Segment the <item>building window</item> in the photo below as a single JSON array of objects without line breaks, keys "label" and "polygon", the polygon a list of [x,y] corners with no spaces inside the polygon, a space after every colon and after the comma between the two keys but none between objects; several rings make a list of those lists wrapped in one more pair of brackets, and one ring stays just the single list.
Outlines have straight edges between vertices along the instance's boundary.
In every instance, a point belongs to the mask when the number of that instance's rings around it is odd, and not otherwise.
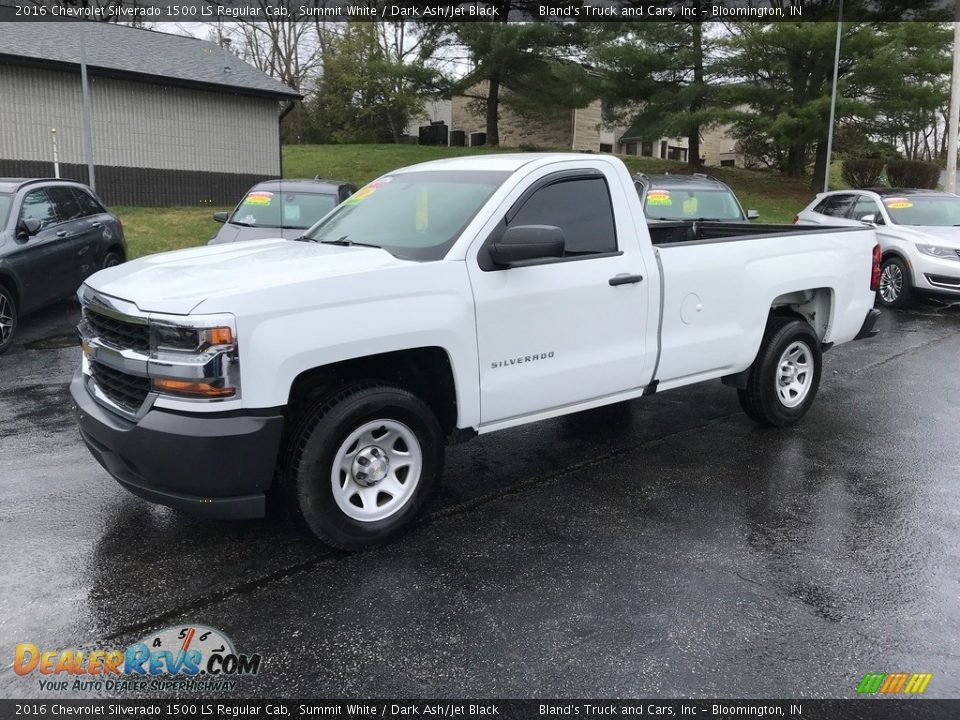
[{"label": "building window", "polygon": [[735,167],[736,163],[734,159],[720,160],[720,167]]},{"label": "building window", "polygon": [[686,162],[688,154],[687,148],[683,148],[678,146],[669,146],[667,154],[667,159]]},{"label": "building window", "polygon": [[661,141],[660,146],[660,159],[668,159],[668,145],[667,141]]},{"label": "building window", "polygon": [[634,143],[627,143],[625,147],[625,153],[628,155],[637,155],[637,143],[633,142]]},{"label": "building window", "polygon": [[641,155],[647,157],[653,157],[653,145],[652,141],[643,141],[641,144]]},{"label": "building window", "polygon": [[613,144],[601,143],[598,150],[602,153],[613,153]]}]

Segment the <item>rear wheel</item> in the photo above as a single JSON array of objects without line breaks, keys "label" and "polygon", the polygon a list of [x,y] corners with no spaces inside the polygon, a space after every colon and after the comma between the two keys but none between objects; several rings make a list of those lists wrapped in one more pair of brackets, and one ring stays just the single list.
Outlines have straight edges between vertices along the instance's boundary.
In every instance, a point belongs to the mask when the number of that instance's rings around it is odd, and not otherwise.
[{"label": "rear wheel", "polygon": [[882,263],[877,296],[882,306],[899,309],[909,307],[913,302],[913,291],[910,272],[905,262],[898,257],[890,257]]},{"label": "rear wheel", "polygon": [[772,321],[765,334],[759,353],[749,371],[746,388],[737,391],[741,406],[750,418],[762,424],[777,427],[785,427],[799,420],[813,404],[820,382],[822,359],[819,338],[807,322],[798,319],[778,318]]},{"label": "rear wheel", "polygon": [[6,352],[12,345],[14,337],[16,333],[18,321],[18,316],[16,304],[12,294],[5,286],[0,285],[0,354]]},{"label": "rear wheel", "polygon": [[428,498],[442,471],[444,455],[443,433],[433,412],[423,401],[404,389],[386,385],[356,385],[344,389],[316,403],[304,413],[292,436],[289,476],[290,496],[303,519],[316,536],[327,544],[343,550],[358,550],[379,544],[411,522]]}]

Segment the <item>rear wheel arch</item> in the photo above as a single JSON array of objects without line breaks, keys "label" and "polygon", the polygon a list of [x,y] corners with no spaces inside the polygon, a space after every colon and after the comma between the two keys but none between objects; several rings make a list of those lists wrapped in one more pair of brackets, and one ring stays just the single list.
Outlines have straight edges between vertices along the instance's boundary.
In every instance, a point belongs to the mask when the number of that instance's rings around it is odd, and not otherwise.
[{"label": "rear wheel arch", "polygon": [[831,328],[834,305],[834,292],[832,288],[826,287],[805,289],[779,295],[771,303],[767,323],[767,330],[775,318],[793,318],[803,320],[808,323],[823,343]]}]

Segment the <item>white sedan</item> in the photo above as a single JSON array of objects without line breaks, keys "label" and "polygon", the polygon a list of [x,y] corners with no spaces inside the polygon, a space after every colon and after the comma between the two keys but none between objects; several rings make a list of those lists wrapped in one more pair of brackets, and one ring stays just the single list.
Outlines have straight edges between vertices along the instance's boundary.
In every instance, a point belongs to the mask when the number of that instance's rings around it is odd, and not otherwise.
[{"label": "white sedan", "polygon": [[839,190],[818,194],[814,201],[794,218],[794,223],[822,225],[873,225],[882,251],[882,265],[878,297],[883,306],[898,308],[909,306],[918,294],[941,296],[945,299],[960,300],[960,195],[923,189],[872,188],[857,190]]}]

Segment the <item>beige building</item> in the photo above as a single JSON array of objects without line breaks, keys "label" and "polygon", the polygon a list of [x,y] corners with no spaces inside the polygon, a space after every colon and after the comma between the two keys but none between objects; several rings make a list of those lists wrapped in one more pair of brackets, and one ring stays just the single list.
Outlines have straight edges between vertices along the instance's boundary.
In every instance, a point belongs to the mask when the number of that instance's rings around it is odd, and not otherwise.
[{"label": "beige building", "polygon": [[[603,106],[599,99],[582,108],[556,109],[534,118],[518,115],[505,103],[501,102],[499,124],[500,142],[501,146],[586,152],[638,155],[686,161],[687,143],[684,138],[646,138],[628,134],[623,126],[607,124],[604,120]],[[482,83],[472,87],[464,96],[456,96],[451,100],[450,115],[450,129],[465,131],[468,146],[472,134],[485,132],[486,124],[484,115],[476,110],[476,101],[486,98],[486,85]]]},{"label": "beige building", "polygon": [[[535,118],[521,116],[511,110],[507,103],[501,103],[499,123],[500,141],[501,146],[549,150],[566,150],[607,153],[647,157],[684,162],[688,161],[688,138],[652,137],[646,136],[635,127],[628,128],[605,123],[602,103],[597,99],[585,107],[553,110]],[[485,133],[485,117],[475,109],[476,100],[485,98],[486,85],[480,84],[470,89],[465,96],[455,96],[432,120],[442,120],[448,123],[451,131],[465,131],[467,146],[473,133]],[[739,152],[736,140],[729,135],[730,126],[723,125],[703,132],[701,138],[701,157],[706,166],[729,166],[744,167],[744,156]]]},{"label": "beige building", "polygon": [[60,176],[88,182],[80,60],[82,39],[85,47],[91,110],[92,155],[98,192],[108,204],[149,205],[233,204],[255,182],[281,176],[279,125],[282,109],[291,107],[300,95],[211,42],[109,23],[91,22],[0,22],[0,104],[5,122],[0,125],[0,176],[51,177],[55,174],[53,140],[56,136]]},{"label": "beige building", "polygon": [[704,164],[708,166],[731,167],[745,167],[745,157],[739,150],[738,141],[730,135],[731,125],[720,125],[701,133],[701,156],[704,160]]}]

